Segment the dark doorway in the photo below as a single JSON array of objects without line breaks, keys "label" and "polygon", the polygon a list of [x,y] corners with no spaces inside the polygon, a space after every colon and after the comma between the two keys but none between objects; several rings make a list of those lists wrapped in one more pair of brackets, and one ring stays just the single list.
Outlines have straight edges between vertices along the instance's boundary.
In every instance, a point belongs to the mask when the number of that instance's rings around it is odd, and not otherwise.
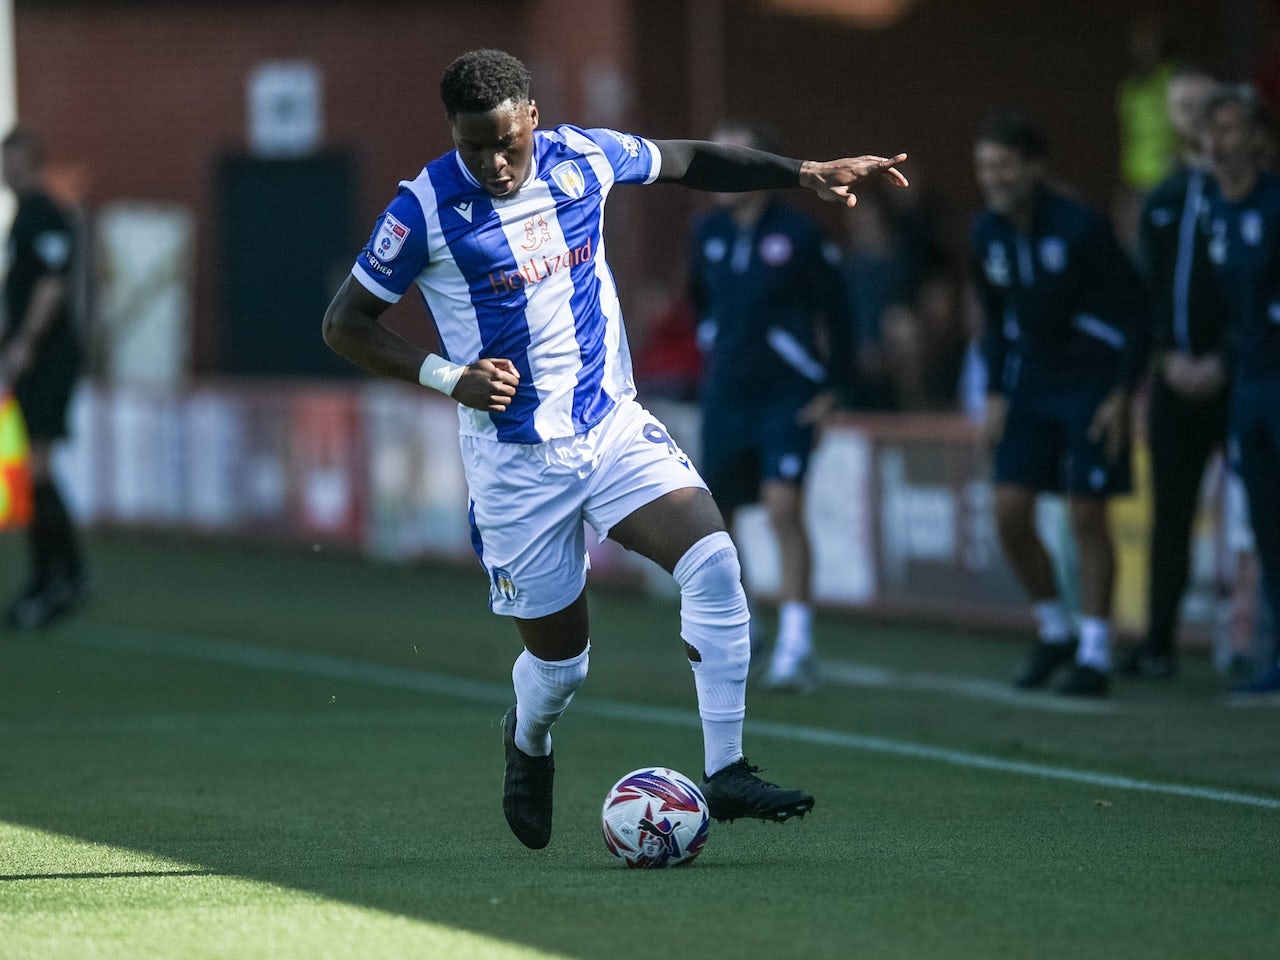
[{"label": "dark doorway", "polygon": [[304,159],[261,159],[244,156],[225,157],[220,164],[217,184],[220,219],[220,283],[225,318],[223,352],[225,373],[267,376],[352,376],[356,368],[327,349],[321,338],[321,319],[332,295],[354,261],[353,226],[356,173],[353,161],[345,155],[328,154]]}]

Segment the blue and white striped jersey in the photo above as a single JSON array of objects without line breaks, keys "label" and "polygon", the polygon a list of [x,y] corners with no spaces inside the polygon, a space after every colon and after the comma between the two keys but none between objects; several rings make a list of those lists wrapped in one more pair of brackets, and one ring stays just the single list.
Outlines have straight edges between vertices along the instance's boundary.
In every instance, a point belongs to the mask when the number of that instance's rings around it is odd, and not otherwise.
[{"label": "blue and white striped jersey", "polygon": [[513,198],[493,199],[466,169],[455,150],[428,164],[414,181],[403,181],[351,272],[373,295],[394,303],[416,282],[434,319],[444,355],[457,364],[484,358],[508,358],[522,377],[515,398],[504,413],[487,413],[459,405],[460,433],[519,443],[534,443],[586,433],[620,401],[635,395],[631,362],[614,281],[606,261],[603,236],[605,200],[614,183],[650,183],[660,172],[659,150],[650,140],[606,129],[583,130],[567,125],[535,132],[534,160],[529,178]]}]

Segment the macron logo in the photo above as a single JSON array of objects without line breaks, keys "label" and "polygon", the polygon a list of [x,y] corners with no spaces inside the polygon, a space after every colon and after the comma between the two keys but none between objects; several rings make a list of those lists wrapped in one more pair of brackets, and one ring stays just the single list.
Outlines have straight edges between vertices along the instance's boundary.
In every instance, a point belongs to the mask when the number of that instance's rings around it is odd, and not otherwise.
[{"label": "macron logo", "polygon": [[470,201],[452,207],[458,214],[461,217],[469,223],[472,223],[472,202]]}]

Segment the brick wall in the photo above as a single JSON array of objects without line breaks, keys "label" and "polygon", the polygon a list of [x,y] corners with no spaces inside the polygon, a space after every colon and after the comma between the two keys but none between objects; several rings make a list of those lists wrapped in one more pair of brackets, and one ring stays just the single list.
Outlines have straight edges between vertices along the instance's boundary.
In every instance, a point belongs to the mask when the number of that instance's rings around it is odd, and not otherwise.
[{"label": "brick wall", "polygon": [[[214,179],[218,157],[246,148],[246,78],[253,67],[265,60],[307,58],[318,64],[323,74],[326,133],[330,145],[355,151],[360,166],[359,223],[369,226],[401,178],[414,176],[425,161],[451,147],[438,105],[438,82],[443,69],[458,51],[492,41],[482,25],[510,21],[510,5],[471,0],[466,3],[384,3],[374,6],[345,2],[253,4],[218,3],[17,5],[16,30],[19,118],[46,133],[51,160],[82,169],[88,207],[120,199],[177,201],[191,206],[198,218],[196,371],[216,371],[219,354]],[[263,268],[288,270],[286,246],[278,263]],[[402,326],[411,311],[400,307]]]},{"label": "brick wall", "polygon": [[[794,153],[817,156],[854,150],[908,150],[918,188],[938,193],[953,213],[956,235],[977,201],[970,170],[970,143],[977,120],[992,104],[1017,104],[1045,120],[1059,172],[1094,202],[1107,204],[1116,166],[1112,94],[1126,64],[1125,38],[1131,10],[1150,3],[1051,3],[1046,0],[928,0],[892,28],[868,33],[831,20],[778,16],[760,0],[584,0],[583,17],[568,0],[419,0],[275,2],[91,3],[84,0],[17,0],[15,6],[19,117],[46,133],[53,160],[78,167],[90,206],[121,199],[178,201],[189,205],[199,217],[196,372],[217,371],[220,353],[213,173],[220,155],[245,148],[245,77],[262,60],[307,58],[322,69],[328,144],[351,151],[359,164],[358,222],[365,230],[401,179],[450,146],[435,92],[442,69],[461,49],[501,45],[531,62],[545,122],[586,122],[584,81],[567,67],[579,52],[606,64],[613,48],[630,96],[621,122],[658,138],[705,135],[695,122],[712,102],[735,114],[760,113],[777,123]],[[675,188],[658,188],[641,197],[621,190],[611,207],[610,243],[627,310],[642,280],[673,282],[681,276],[686,223],[698,200]],[[1239,13],[1245,0],[1183,0],[1172,25],[1175,50],[1219,71],[1233,68],[1226,44],[1227,6]],[[722,2],[721,48],[713,59],[704,41],[689,41],[692,5]],[[430,342],[416,303],[404,303],[388,316],[402,331]],[[629,29],[602,30],[600,9],[633,10]],[[723,63],[723,75],[708,77],[706,63]],[[288,269],[287,250],[267,269]]]}]

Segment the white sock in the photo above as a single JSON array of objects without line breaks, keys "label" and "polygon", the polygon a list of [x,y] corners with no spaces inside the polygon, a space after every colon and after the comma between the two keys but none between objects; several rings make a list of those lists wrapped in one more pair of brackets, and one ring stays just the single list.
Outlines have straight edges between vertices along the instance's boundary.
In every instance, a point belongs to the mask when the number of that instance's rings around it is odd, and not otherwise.
[{"label": "white sock", "polygon": [[741,571],[735,546],[725,532],[711,534],[694,544],[676,565],[673,574],[681,589],[681,637],[701,655],[701,661],[691,661],[704,737],[704,772],[711,775],[742,757],[742,728],[745,715],[745,686],[750,657],[749,618],[746,597],[741,584]]},{"label": "white sock", "polygon": [[524,650],[513,665],[512,675],[517,699],[515,743],[521,751],[530,756],[547,756],[551,751],[550,729],[566,708],[587,674],[590,644],[576,657],[561,661],[544,661]]},{"label": "white sock", "polygon": [[1062,644],[1070,643],[1071,633],[1071,620],[1065,605],[1060,600],[1056,599],[1037,602],[1032,605],[1032,611],[1038,625],[1039,638],[1043,643]]},{"label": "white sock", "polygon": [[733,713],[743,702],[741,684],[704,683],[701,662],[691,661],[699,704],[702,709],[702,726],[704,742],[704,772],[709,776],[741,758],[743,754],[743,722],[742,718],[726,720],[712,719],[706,715],[716,709]]},{"label": "white sock", "polygon": [[1086,665],[1104,672],[1109,671],[1111,666],[1110,649],[1110,627],[1108,619],[1095,617],[1083,617],[1081,623],[1080,642],[1076,658],[1079,664]]},{"label": "white sock", "polygon": [[812,610],[809,604],[801,601],[786,601],[779,607],[779,630],[774,655],[774,663],[785,662],[793,665],[805,659],[812,654]]}]

